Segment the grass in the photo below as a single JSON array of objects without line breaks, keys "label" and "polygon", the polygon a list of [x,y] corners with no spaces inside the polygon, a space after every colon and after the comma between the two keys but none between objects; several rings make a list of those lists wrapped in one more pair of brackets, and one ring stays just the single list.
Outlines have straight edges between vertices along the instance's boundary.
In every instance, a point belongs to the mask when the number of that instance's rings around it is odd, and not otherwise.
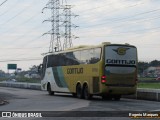
[{"label": "grass", "polygon": [[0,78],[0,82],[7,80],[7,78]]},{"label": "grass", "polygon": [[20,78],[16,79],[17,81],[18,82],[22,82],[35,83],[41,83],[41,80],[40,79],[30,78]]},{"label": "grass", "polygon": [[160,89],[160,83],[138,83],[138,88],[143,88],[156,89]]},{"label": "grass", "polygon": [[140,80],[147,80],[145,81],[150,80],[155,80],[155,78],[151,77],[141,77],[137,79]]},{"label": "grass", "polygon": [[[143,88],[156,89],[160,89],[160,83],[138,83],[138,87],[137,85],[138,88]],[[39,83],[42,81],[40,79],[26,78],[20,78],[16,79],[18,81],[16,82],[21,82],[34,83]],[[143,78],[143,80],[153,80],[153,78]],[[9,80],[6,78],[2,78],[1,77],[0,82],[5,80]]]}]

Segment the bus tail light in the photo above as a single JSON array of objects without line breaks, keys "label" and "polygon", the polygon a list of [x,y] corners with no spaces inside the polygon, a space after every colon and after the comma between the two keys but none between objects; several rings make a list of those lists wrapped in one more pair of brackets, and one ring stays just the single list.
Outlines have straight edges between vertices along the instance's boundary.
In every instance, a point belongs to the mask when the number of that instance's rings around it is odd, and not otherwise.
[{"label": "bus tail light", "polygon": [[101,78],[101,83],[106,83],[107,82],[106,77],[104,74]]}]

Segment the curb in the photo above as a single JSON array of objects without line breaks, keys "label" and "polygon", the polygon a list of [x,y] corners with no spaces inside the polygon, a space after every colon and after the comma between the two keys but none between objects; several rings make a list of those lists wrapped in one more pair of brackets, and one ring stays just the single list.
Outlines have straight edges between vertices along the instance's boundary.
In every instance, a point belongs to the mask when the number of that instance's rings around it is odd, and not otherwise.
[{"label": "curb", "polygon": [[160,89],[146,89],[138,88],[136,94],[133,95],[123,96],[125,98],[134,99],[143,100],[156,101],[160,102]]},{"label": "curb", "polygon": [[0,82],[0,87],[10,87],[19,88],[30,89],[37,90],[41,90],[41,84],[39,83],[29,83],[15,82],[16,83],[12,82]]},{"label": "curb", "polygon": [[[125,95],[121,97],[131,99],[145,100],[156,101],[160,101],[160,89],[146,89],[138,88],[136,94],[132,95]],[[39,83],[30,83],[14,82],[0,82],[0,87],[8,87],[21,88],[28,89],[37,90],[41,90],[41,84]]]}]

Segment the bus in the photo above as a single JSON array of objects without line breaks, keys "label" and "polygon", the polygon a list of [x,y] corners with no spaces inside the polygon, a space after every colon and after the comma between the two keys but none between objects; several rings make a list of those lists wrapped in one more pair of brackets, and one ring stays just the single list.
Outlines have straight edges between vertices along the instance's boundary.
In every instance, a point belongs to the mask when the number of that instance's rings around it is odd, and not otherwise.
[{"label": "bus", "polygon": [[42,90],[46,90],[51,95],[57,92],[67,93],[71,93],[78,98],[91,99],[93,95],[102,96],[103,99],[111,99],[120,100],[122,95],[128,95],[135,94],[137,86],[137,49],[135,46],[127,44],[112,44],[108,42],[105,42],[101,44],[96,46],[81,46],[69,49],[64,51],[49,53],[44,56],[41,73],[42,78],[41,85]]}]

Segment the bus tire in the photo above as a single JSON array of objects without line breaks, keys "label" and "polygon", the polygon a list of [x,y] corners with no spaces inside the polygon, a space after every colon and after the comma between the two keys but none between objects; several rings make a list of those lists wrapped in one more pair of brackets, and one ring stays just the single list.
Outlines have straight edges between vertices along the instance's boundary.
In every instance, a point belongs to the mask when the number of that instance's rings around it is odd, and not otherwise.
[{"label": "bus tire", "polygon": [[112,100],[112,96],[108,95],[102,95],[102,99],[105,100]]},{"label": "bus tire", "polygon": [[115,101],[120,101],[121,97],[121,95],[115,95],[114,98]]},{"label": "bus tire", "polygon": [[80,84],[79,83],[76,87],[76,94],[77,98],[78,98],[82,99],[83,97],[82,89]]},{"label": "bus tire", "polygon": [[83,90],[84,94],[83,92],[84,96],[84,97],[86,100],[90,100],[92,97],[92,96],[89,92],[88,85],[85,85]]},{"label": "bus tire", "polygon": [[47,88],[48,94],[50,95],[54,95],[54,93],[51,89],[51,87],[50,83],[48,83]]},{"label": "bus tire", "polygon": [[77,97],[77,94],[76,93],[72,93],[73,98],[74,97]]}]

